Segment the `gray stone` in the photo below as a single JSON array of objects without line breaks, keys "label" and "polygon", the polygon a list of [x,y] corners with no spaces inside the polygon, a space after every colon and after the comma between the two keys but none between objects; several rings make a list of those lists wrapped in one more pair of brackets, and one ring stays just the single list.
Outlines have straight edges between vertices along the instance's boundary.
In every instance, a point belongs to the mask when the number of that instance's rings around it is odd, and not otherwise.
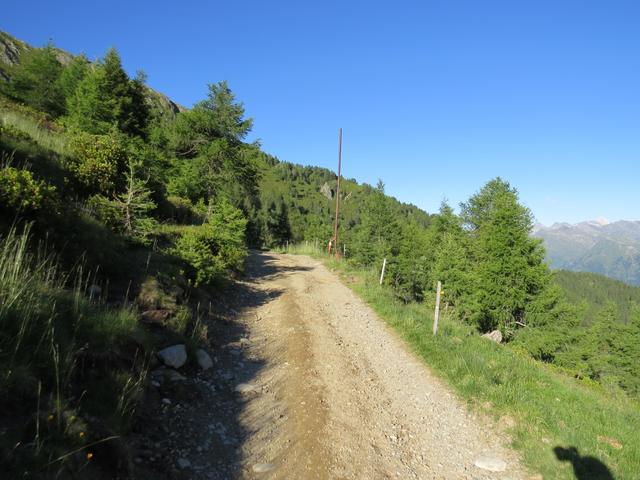
[{"label": "gray stone", "polygon": [[174,345],[163,349],[159,351],[157,355],[160,360],[166,365],[175,368],[179,368],[183,366],[186,362],[187,358],[186,348],[184,344],[180,344],[178,345]]},{"label": "gray stone", "polygon": [[197,362],[202,370],[207,370],[213,367],[213,362],[211,358],[207,352],[202,349],[198,349],[195,353]]},{"label": "gray stone", "polygon": [[505,471],[507,467],[507,463],[499,458],[490,454],[486,454],[479,457],[475,460],[474,465],[479,468],[490,471],[495,472],[501,472]]},{"label": "gray stone", "polygon": [[179,458],[177,461],[177,463],[180,469],[186,469],[191,467],[191,463],[188,459],[184,458]]},{"label": "gray stone", "polygon": [[503,338],[501,333],[499,330],[495,330],[491,332],[483,335],[481,337],[486,338],[496,343],[501,343]]}]

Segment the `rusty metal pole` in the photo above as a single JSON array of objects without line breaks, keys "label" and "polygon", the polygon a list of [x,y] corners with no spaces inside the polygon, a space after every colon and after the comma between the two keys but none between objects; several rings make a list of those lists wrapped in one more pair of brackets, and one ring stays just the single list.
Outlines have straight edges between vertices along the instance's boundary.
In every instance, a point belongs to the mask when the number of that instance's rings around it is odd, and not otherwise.
[{"label": "rusty metal pole", "polygon": [[338,161],[338,172],[336,194],[336,201],[335,218],[334,229],[333,244],[335,248],[335,252],[336,258],[340,258],[340,254],[338,246],[338,227],[339,209],[340,189],[341,167],[342,138],[342,127],[339,130],[339,138]]}]

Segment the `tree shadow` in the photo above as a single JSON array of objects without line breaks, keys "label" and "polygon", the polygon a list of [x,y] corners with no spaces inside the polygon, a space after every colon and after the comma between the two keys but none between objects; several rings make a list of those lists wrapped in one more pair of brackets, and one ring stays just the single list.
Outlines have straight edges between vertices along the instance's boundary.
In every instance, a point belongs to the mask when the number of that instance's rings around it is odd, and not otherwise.
[{"label": "tree shadow", "polygon": [[581,455],[576,447],[565,448],[557,445],[553,450],[558,460],[562,461],[571,462],[576,480],[615,480],[615,478],[607,466],[601,461],[595,457],[591,456]]},{"label": "tree shadow", "polygon": [[[262,340],[252,336],[242,318],[253,314],[253,309],[271,302],[283,294],[283,290],[258,288],[251,280],[275,277],[286,274],[289,269],[274,264],[275,257],[261,252],[252,252],[247,261],[246,277],[230,283],[221,289],[201,291],[199,297],[190,300],[207,306],[203,321],[207,328],[206,350],[212,355],[213,367],[205,372],[192,363],[179,371],[187,378],[180,380],[160,380],[152,371],[152,378],[159,380],[159,386],[148,390],[145,411],[140,419],[140,434],[135,455],[139,463],[136,467],[136,477],[143,480],[174,479],[214,480],[245,478],[248,467],[242,445],[255,433],[246,425],[247,402],[261,390],[255,379],[268,366],[267,359],[260,355],[260,349],[251,348]],[[277,421],[267,413],[264,422]]]},{"label": "tree shadow", "polygon": [[250,253],[249,260],[247,263],[247,275],[254,277],[260,277],[266,279],[274,279],[291,273],[309,271],[313,268],[312,267],[294,266],[289,267],[280,265],[276,265],[277,259],[274,255],[265,252],[261,252],[253,249]]}]

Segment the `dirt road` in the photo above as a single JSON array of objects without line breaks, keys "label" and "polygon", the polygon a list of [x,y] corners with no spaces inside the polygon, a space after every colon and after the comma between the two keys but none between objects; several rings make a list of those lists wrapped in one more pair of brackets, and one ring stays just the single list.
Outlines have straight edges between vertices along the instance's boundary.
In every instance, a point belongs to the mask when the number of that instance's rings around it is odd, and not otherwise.
[{"label": "dirt road", "polygon": [[485,419],[469,413],[463,404],[413,355],[387,326],[321,263],[308,257],[255,253],[249,259],[248,278],[238,283],[233,307],[234,319],[212,321],[213,351],[217,351],[214,368],[187,381],[188,397],[161,406],[171,441],[157,443],[174,476],[179,478],[386,479],[527,479],[532,477],[520,466],[516,454],[505,446],[506,439]]}]

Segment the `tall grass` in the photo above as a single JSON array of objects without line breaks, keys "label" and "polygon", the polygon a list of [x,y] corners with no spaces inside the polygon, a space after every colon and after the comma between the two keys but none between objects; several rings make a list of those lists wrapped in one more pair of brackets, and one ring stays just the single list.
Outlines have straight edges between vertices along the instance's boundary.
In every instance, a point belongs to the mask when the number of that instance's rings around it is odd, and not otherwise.
[{"label": "tall grass", "polygon": [[[402,303],[389,288],[379,286],[377,279],[379,272],[357,269],[344,262],[326,259],[328,266],[341,274],[348,285],[386,321],[436,373],[446,381],[472,408],[492,416],[506,429],[512,440],[513,447],[520,451],[525,464],[548,479],[574,479],[574,468],[583,472],[584,478],[605,478],[598,469],[602,464],[619,480],[640,478],[640,404],[637,400],[612,396],[605,388],[573,379],[551,366],[531,359],[526,353],[483,339],[470,327],[445,314],[440,320],[440,328],[436,337],[432,333],[433,310],[431,305]],[[305,251],[291,246],[289,252]]]},{"label": "tall grass", "polygon": [[0,104],[0,123],[10,126],[26,135],[37,144],[60,155],[68,155],[67,138],[62,134],[54,131],[46,127],[46,120],[39,120],[21,112],[9,109]]},{"label": "tall grass", "polygon": [[[108,368],[95,367],[98,359],[108,363],[110,355],[116,357],[120,346],[139,340],[139,350],[144,351],[144,335],[138,330],[136,314],[129,308],[107,309],[98,302],[87,297],[86,292],[92,276],[79,269],[71,275],[65,275],[59,270],[55,257],[46,253],[44,248],[31,248],[28,227],[22,233],[12,229],[0,241],[0,409],[3,413],[2,425],[4,433],[0,439],[0,464],[9,475],[29,475],[35,471],[59,471],[85,461],[84,447],[110,436],[124,432],[136,406],[146,371],[146,364],[137,358],[127,360],[129,367],[122,368],[122,357]],[[96,430],[89,419],[95,416],[101,417],[101,427]]]}]

